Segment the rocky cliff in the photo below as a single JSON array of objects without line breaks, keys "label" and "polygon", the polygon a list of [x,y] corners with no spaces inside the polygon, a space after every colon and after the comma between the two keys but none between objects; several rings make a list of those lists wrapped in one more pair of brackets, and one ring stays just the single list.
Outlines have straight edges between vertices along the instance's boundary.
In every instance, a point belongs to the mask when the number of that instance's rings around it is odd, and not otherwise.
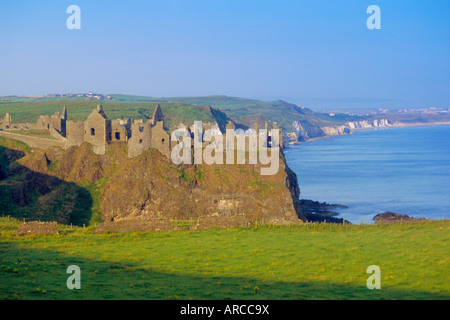
[{"label": "rocky cliff", "polygon": [[372,120],[356,121],[352,122],[348,122],[347,125],[350,129],[356,129],[375,128],[379,128],[392,126],[393,124],[390,123],[388,119],[374,119]]},{"label": "rocky cliff", "polygon": [[323,129],[316,125],[311,124],[306,121],[298,121],[296,120],[292,122],[291,128],[293,132],[287,133],[289,140],[294,141],[305,141],[312,138],[316,138],[326,136],[327,134]]},{"label": "rocky cliff", "polygon": [[380,128],[389,127],[393,125],[389,121],[388,119],[382,119],[378,120],[375,119],[371,120],[356,121],[348,122],[346,124],[338,126],[328,126],[320,128],[325,132],[326,135],[343,135],[350,134],[352,129],[359,129]]},{"label": "rocky cliff", "polygon": [[151,150],[138,158],[123,162],[108,180],[101,197],[103,221],[116,221],[134,219],[154,219],[195,220],[201,217],[220,217],[243,216],[252,222],[261,222],[277,224],[291,222],[297,218],[292,197],[287,185],[288,177],[283,163],[278,174],[274,176],[262,177],[257,167],[250,165],[196,165],[174,166],[170,161],[155,150]]},{"label": "rocky cliff", "polygon": [[292,122],[290,130],[285,133],[283,132],[286,136],[286,141],[292,144],[294,143],[306,141],[312,139],[328,136],[344,135],[351,134],[353,130],[358,129],[381,128],[399,125],[398,121],[392,123],[387,119],[370,119],[372,120],[349,121],[339,125],[315,125],[305,121],[299,121],[295,120]]},{"label": "rocky cliff", "polygon": [[4,199],[8,196],[12,204],[4,213],[30,220],[52,221],[81,224],[92,222],[92,216],[97,210],[101,215],[101,220],[108,222],[161,219],[168,220],[197,220],[210,217],[215,222],[210,226],[219,226],[221,219],[236,217],[250,225],[258,222],[274,224],[299,223],[302,215],[296,211],[299,193],[297,177],[286,165],[282,154],[280,161],[280,168],[277,174],[272,176],[261,176],[259,165],[187,165],[177,166],[155,149],[151,149],[136,158],[128,159],[125,145],[111,143],[105,155],[95,155],[86,143],[79,147],[73,147],[66,150],[55,148],[44,150],[24,148],[20,150],[21,158],[9,148],[3,148],[0,153],[7,154],[9,161],[5,163],[0,188]]}]

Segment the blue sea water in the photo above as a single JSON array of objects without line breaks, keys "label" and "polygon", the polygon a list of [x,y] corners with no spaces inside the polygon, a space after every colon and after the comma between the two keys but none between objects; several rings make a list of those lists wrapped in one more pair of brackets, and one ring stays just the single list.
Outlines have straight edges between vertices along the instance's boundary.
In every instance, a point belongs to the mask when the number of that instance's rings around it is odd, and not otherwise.
[{"label": "blue sea water", "polygon": [[343,218],[353,223],[373,223],[373,218],[376,214],[390,211],[415,217],[425,217],[431,219],[448,219],[450,215],[450,125],[440,126],[408,127],[360,131],[355,131],[351,136],[339,136],[294,146],[285,151],[288,165],[297,174],[301,191],[300,199],[309,199],[322,202],[342,204],[350,208],[335,210],[340,213],[339,217]]}]

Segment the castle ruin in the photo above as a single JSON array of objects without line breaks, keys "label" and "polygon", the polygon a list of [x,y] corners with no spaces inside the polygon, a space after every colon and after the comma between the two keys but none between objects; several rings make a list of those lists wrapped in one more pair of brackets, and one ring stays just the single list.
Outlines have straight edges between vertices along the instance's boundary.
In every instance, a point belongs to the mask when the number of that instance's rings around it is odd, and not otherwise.
[{"label": "castle ruin", "polygon": [[[62,112],[56,112],[52,115],[40,115],[35,123],[12,123],[11,115],[7,112],[5,118],[0,118],[0,136],[11,138],[24,142],[33,148],[46,149],[52,147],[59,147],[67,149],[73,146],[79,146],[86,142],[90,144],[94,153],[100,155],[105,155],[108,144],[115,143],[126,144],[128,149],[128,157],[133,159],[152,147],[158,150],[170,159],[172,149],[178,141],[171,141],[171,137],[164,129],[164,115],[159,104],[155,108],[151,117],[145,120],[124,118],[113,120],[108,119],[101,105],[96,106],[85,120],[68,120],[67,109],[65,105]],[[213,124],[202,124],[201,132],[197,132],[201,135],[202,148],[205,148],[210,142],[204,140],[203,134],[210,129],[210,136],[222,135],[217,123]],[[257,146],[259,139],[263,139],[261,146],[271,147],[272,143],[271,132],[266,121],[265,126],[265,136],[259,134],[254,142]],[[54,139],[21,134],[13,130],[47,130]],[[242,130],[240,135],[234,137],[240,140],[239,136],[245,139],[245,149],[249,151],[250,136],[242,135]],[[283,146],[281,130],[275,121],[272,128],[280,130],[280,137],[279,146]],[[226,129],[236,130],[232,121],[227,124]],[[186,129],[194,139],[194,126]],[[224,135],[224,150],[228,147],[225,132]],[[253,128],[254,132],[259,133],[257,122]],[[192,148],[195,143],[192,139]]]},{"label": "castle ruin", "polygon": [[[66,149],[73,146],[79,146],[85,142],[89,143],[92,147],[92,151],[96,154],[101,155],[105,154],[108,144],[113,143],[123,143],[128,145],[128,155],[131,159],[141,154],[145,151],[151,148],[155,148],[168,157],[170,157],[170,138],[168,133],[164,129],[164,116],[159,104],[156,106],[152,116],[147,121],[126,119],[109,120],[100,104],[89,115],[85,121],[73,120],[68,120],[67,115],[67,110],[65,106],[62,113],[58,112],[51,116],[41,114],[35,124],[12,124],[11,115],[7,113],[4,119],[0,119],[0,135],[22,141],[33,147],[41,148],[45,149],[52,146],[62,147]],[[22,130],[39,129],[49,130],[50,135],[56,140],[28,136],[7,132],[12,129]]]}]

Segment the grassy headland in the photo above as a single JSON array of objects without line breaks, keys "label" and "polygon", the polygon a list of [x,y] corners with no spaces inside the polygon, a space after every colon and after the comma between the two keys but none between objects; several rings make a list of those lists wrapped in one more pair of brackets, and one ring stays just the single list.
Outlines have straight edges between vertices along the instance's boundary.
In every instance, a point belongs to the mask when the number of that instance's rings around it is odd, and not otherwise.
[{"label": "grassy headland", "polygon": [[[4,216],[0,221],[0,297],[4,299],[446,299],[450,298],[448,243],[450,221],[407,223],[400,225],[346,225],[312,224],[277,227],[265,226],[246,229],[213,229],[198,231],[179,231],[146,233],[94,234],[93,227],[86,228],[59,226],[60,234],[41,236],[16,236],[15,232],[20,222]],[[369,265],[378,265],[381,269],[381,290],[369,290],[366,286],[367,277],[366,270]],[[68,290],[66,285],[68,265],[78,265],[81,269],[81,290]]]}]

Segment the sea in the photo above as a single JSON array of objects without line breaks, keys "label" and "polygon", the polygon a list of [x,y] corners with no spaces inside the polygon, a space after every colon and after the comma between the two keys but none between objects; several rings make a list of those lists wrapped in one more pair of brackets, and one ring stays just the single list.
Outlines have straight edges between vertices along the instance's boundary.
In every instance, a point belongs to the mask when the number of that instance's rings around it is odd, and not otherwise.
[{"label": "sea", "polygon": [[378,214],[389,211],[418,218],[422,217],[430,219],[448,219],[450,215],[450,125],[440,125],[436,126],[400,127],[355,131],[350,135],[332,137],[292,146],[285,150],[287,164],[297,175],[301,192],[300,198],[335,204],[347,205],[347,209],[334,209],[339,213],[338,217],[343,218],[355,224],[366,223],[373,223],[373,217]]}]

